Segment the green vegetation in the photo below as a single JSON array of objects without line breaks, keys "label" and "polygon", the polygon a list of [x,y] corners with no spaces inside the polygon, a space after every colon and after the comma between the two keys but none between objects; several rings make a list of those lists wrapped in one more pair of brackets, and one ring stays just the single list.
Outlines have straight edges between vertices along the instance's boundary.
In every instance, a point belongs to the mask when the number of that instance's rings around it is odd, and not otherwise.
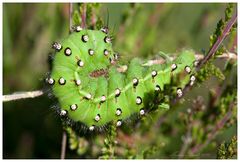
[{"label": "green vegetation", "polygon": [[[7,102],[3,103],[3,158],[60,158],[62,131],[67,131],[68,138],[66,154],[66,158],[76,158],[127,159],[176,159],[181,158],[193,159],[206,158],[217,159],[237,158],[237,105],[237,61],[235,57],[237,52],[237,36],[236,23],[231,30],[227,37],[215,53],[200,70],[197,75],[197,83],[177,103],[173,102],[170,106],[163,104],[166,109],[158,109],[153,113],[132,124],[118,128],[112,125],[105,132],[92,135],[63,126],[60,118],[53,113],[53,108],[58,102],[48,98],[49,89],[43,86],[43,81],[50,69],[49,64],[52,42],[68,36],[69,30],[69,21],[68,4],[23,4],[3,3],[3,95],[15,92],[43,89],[47,94],[37,98]],[[120,53],[121,63],[125,63],[133,58],[138,57],[144,60],[160,59],[160,55],[171,56],[182,49],[191,49],[205,57],[212,45],[224,34],[224,30],[236,11],[236,4],[210,3],[202,4],[178,3],[140,4],[115,3],[105,4],[73,4],[72,25],[81,25],[91,29],[98,29],[103,25],[108,25],[114,38],[114,50]],[[173,98],[166,98],[167,102]]]}]

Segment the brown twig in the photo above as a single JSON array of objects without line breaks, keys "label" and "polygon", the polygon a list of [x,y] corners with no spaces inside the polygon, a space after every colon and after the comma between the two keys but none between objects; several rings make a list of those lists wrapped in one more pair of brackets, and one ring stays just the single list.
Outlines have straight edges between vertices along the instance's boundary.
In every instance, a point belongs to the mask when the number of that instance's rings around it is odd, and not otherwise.
[{"label": "brown twig", "polygon": [[[237,54],[231,52],[228,52],[224,53],[222,55],[216,56],[216,58],[225,59],[230,59],[237,60]],[[164,58],[160,58],[158,59],[146,61],[148,62],[144,65],[148,66],[151,66],[157,64],[163,64],[165,63],[165,59]],[[205,57],[204,56],[203,54],[197,54],[199,53],[195,54],[195,59],[197,60],[201,60]],[[169,59],[172,60],[176,59],[176,56],[172,56],[172,58],[170,55]]]},{"label": "brown twig", "polygon": [[81,26],[84,30],[86,27],[86,13],[87,7],[85,3],[83,5],[83,10],[81,14],[82,23]]},{"label": "brown twig", "polygon": [[61,159],[65,159],[66,150],[67,136],[65,131],[63,131],[62,139],[61,152]]},{"label": "brown twig", "polygon": [[[61,153],[61,157],[59,158],[64,159],[65,159],[66,149],[67,137],[66,132],[67,131],[63,130],[62,139]],[[69,3],[69,33],[71,33],[72,21],[72,16],[73,4],[71,3]]]},{"label": "brown twig", "polygon": [[96,8],[93,8],[91,18],[91,25],[95,28],[96,27],[97,17],[94,9]]},{"label": "brown twig", "polygon": [[[217,40],[212,46],[207,54],[200,62],[196,68],[196,71],[199,71],[202,67],[202,66],[206,64],[209,59],[213,56],[218,49],[221,44],[225,38],[226,38],[234,24],[236,23],[237,18],[237,14],[236,12],[228,22],[226,26],[223,31],[222,35],[217,38]],[[188,92],[191,88],[191,86],[189,85],[187,86],[182,90],[183,94],[181,98],[185,95],[187,91]],[[178,103],[177,102],[180,98],[178,97],[172,100],[173,105],[174,104]],[[231,56],[233,55],[229,55],[227,56]]]},{"label": "brown twig", "polygon": [[193,114],[193,113],[191,109],[188,109],[188,116],[187,131],[184,137],[182,146],[178,155],[180,159],[181,158],[183,158],[184,157],[186,152],[188,149],[190,144],[191,144],[192,139],[191,135],[192,135],[191,131],[192,133],[192,126],[193,124],[191,118],[192,120]]},{"label": "brown twig", "polygon": [[2,99],[4,103],[5,102],[17,100],[29,98],[33,98],[43,95],[43,91],[41,90],[35,90],[37,91],[22,92],[16,92],[12,94],[8,95],[3,95]]},{"label": "brown twig", "polygon": [[[43,95],[43,94],[42,90],[35,90],[37,91],[21,92],[16,92],[12,94],[8,95],[4,95],[3,98],[3,102],[11,101],[16,100],[18,100],[28,98],[32,98],[37,97]],[[217,58],[230,59],[237,60],[237,55],[234,53],[228,52],[230,53],[223,53],[222,55],[218,56],[217,57]],[[165,62],[166,61],[162,58],[154,60],[150,60],[144,65],[147,66],[151,66],[155,64],[164,64]],[[122,73],[127,71],[125,70],[129,69],[127,67],[127,65],[122,65],[124,66],[120,66],[117,70]],[[200,60],[204,58],[204,55],[200,54],[196,54],[195,57],[198,60]],[[171,60],[173,60],[176,58],[174,57],[170,57]]]},{"label": "brown twig", "polygon": [[203,59],[197,67],[197,70],[199,70],[215,53],[218,49],[221,44],[229,33],[235,23],[237,19],[237,14],[236,12],[228,22],[221,35],[221,36],[218,37],[217,40],[210,49],[208,53]]},{"label": "brown twig", "polygon": [[71,28],[73,23],[72,22],[72,16],[73,8],[73,4],[71,3],[69,3],[69,33],[71,33]]},{"label": "brown twig", "polygon": [[[165,59],[164,58],[161,58],[153,60],[148,60],[147,62],[142,65],[144,66],[150,66],[158,64],[163,64],[165,63]],[[217,58],[224,59],[230,59],[237,60],[237,54],[229,52],[225,53],[222,53],[224,54],[217,56]],[[125,73],[128,68],[127,65],[122,65],[124,66],[120,66],[117,70],[119,70],[117,71],[123,73],[124,71]],[[195,54],[195,59],[198,60],[202,60],[204,57],[204,55],[202,54]],[[171,60],[177,59],[176,58],[176,56],[173,56],[168,58]]]},{"label": "brown twig", "polygon": [[[16,92],[12,94],[8,95],[4,95],[3,98],[3,102],[5,102],[10,101],[23,99],[28,98],[32,98],[37,97],[43,95],[43,94],[42,90],[35,90],[37,91],[23,92]],[[237,60],[237,55],[234,53],[229,52],[227,53],[223,53],[222,55],[218,56],[217,57],[217,58],[226,59],[230,59]],[[149,60],[146,64],[143,65],[147,66],[151,66],[155,64],[163,64],[165,63],[165,59],[161,58],[153,60]],[[128,69],[127,65],[124,65],[117,68],[118,72],[122,72],[120,73],[126,72],[127,68]],[[196,54],[195,57],[198,60],[200,60],[204,58],[204,55],[200,54]],[[177,57],[170,57],[171,60],[173,60]],[[71,23],[70,20],[69,22]]]},{"label": "brown twig", "polygon": [[187,150],[188,149],[191,142],[191,127],[188,127],[186,135],[184,136],[184,140],[182,141],[184,141],[180,150],[179,155],[178,153],[179,158],[183,158],[184,157]]},{"label": "brown twig", "polygon": [[229,109],[226,115],[218,122],[214,128],[208,135],[208,137],[206,141],[202,144],[197,145],[191,149],[191,153],[194,154],[198,152],[204,148],[214,139],[218,132],[218,131],[224,127],[226,122],[229,120],[232,115],[233,110],[236,103],[234,102],[232,102],[229,107]]}]

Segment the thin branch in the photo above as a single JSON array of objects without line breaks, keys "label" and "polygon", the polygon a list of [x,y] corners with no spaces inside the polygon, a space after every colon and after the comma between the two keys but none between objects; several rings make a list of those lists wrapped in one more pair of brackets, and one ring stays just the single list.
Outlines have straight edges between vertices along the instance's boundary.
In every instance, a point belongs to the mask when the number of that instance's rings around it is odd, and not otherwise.
[{"label": "thin branch", "polygon": [[66,150],[67,136],[65,131],[64,130],[62,136],[62,140],[61,153],[61,159],[65,159]]},{"label": "thin branch", "polygon": [[71,28],[73,23],[72,22],[72,16],[73,8],[73,4],[71,3],[69,3],[69,33],[71,33]]},{"label": "thin branch", "polygon": [[217,134],[219,130],[223,128],[228,120],[231,118],[234,107],[237,104],[234,102],[232,102],[229,107],[230,107],[227,113],[216,125],[212,131],[208,134],[208,138],[207,139],[203,144],[197,145],[191,149],[191,151],[194,155],[197,151],[198,152],[207,146],[208,146],[209,143],[214,139]]},{"label": "thin branch", "polygon": [[[3,98],[3,102],[5,102],[10,101],[23,99],[28,98],[34,98],[43,95],[43,94],[42,90],[35,90],[37,91],[23,92],[16,92],[12,94],[8,95],[4,95]],[[221,55],[217,56],[217,58],[226,59],[230,59],[237,60],[237,54],[229,52],[228,53],[224,53]],[[159,59],[151,60],[144,64],[144,66],[151,66],[157,64],[164,64],[166,59],[160,58]],[[122,72],[120,73],[126,72],[127,68],[128,69],[127,65],[124,65],[117,68],[118,72]],[[204,58],[204,55],[200,54],[196,54],[195,57],[198,60],[200,60]],[[173,60],[177,57],[170,57],[171,60]],[[69,22],[71,23],[70,20]]]},{"label": "thin branch", "polygon": [[[160,58],[158,59],[152,60],[148,60],[147,62],[142,65],[144,66],[152,66],[158,64],[164,64],[166,60],[164,58]],[[217,56],[217,58],[224,59],[230,59],[237,60],[237,54],[229,52],[225,53],[222,53],[224,54]],[[117,68],[118,72],[122,72],[120,73],[126,72],[127,68],[128,69],[127,65],[122,65],[124,66],[121,66]],[[198,60],[202,60],[204,57],[204,55],[202,54],[195,54],[195,59]],[[170,56],[169,59],[172,60],[176,59],[176,56]]]},{"label": "thin branch", "polygon": [[218,37],[217,40],[210,49],[208,53],[203,59],[200,63],[197,68],[199,70],[215,53],[218,49],[221,44],[227,36],[235,23],[237,19],[237,13],[235,13],[233,17],[232,15],[232,17],[227,24],[221,35],[221,36]]},{"label": "thin branch", "polygon": [[[67,138],[66,132],[67,131],[63,130],[62,139],[61,151],[61,155],[60,157],[61,159],[65,159],[66,150]],[[73,4],[71,3],[69,3],[69,33],[71,33],[72,22],[72,18]]]},{"label": "thin branch", "polygon": [[[16,92],[12,94],[8,95],[4,95],[3,98],[3,102],[5,102],[10,101],[23,99],[28,98],[34,98],[43,95],[43,91],[41,90],[35,90],[37,91],[21,92]],[[221,55],[217,56],[217,58],[230,59],[237,60],[237,55],[235,53],[227,52],[229,53],[224,53]],[[145,64],[143,65],[147,66],[151,66],[155,64],[164,64],[165,62],[166,61],[162,58],[154,60],[150,60]],[[124,65],[117,68],[118,72],[122,72],[120,73],[126,72],[127,68],[128,69],[127,65]],[[204,55],[200,54],[196,54],[195,57],[198,60],[200,60],[204,58]],[[174,60],[176,58],[174,57],[170,57],[170,59]]]},{"label": "thin branch", "polygon": [[91,25],[95,28],[96,27],[97,17],[95,12],[95,8],[93,8],[91,18]]},{"label": "thin branch", "polygon": [[[215,53],[218,49],[221,44],[225,38],[226,38],[234,24],[236,23],[237,17],[237,13],[235,13],[233,17],[229,20],[226,26],[223,31],[222,35],[217,38],[217,40],[210,49],[208,53],[200,62],[196,68],[196,71],[199,71],[203,65],[207,63],[207,62]],[[187,91],[188,92],[191,88],[191,87],[192,86],[188,85],[182,90],[183,94],[181,98],[185,95]],[[172,100],[173,105],[174,104],[178,103],[177,102],[180,98],[178,97]],[[229,55],[227,56],[231,56],[233,55]]]},{"label": "thin branch", "polygon": [[183,143],[178,155],[180,159],[181,157],[182,159],[185,155],[185,154],[189,147],[192,141],[192,136],[191,138],[192,133],[193,121],[191,119],[193,118],[193,114],[194,112],[190,109],[188,109],[188,113],[187,128],[186,133],[184,137],[183,138]]},{"label": "thin branch", "polygon": [[[224,53],[221,55],[216,56],[216,58],[225,59],[230,59],[237,60],[237,54],[231,52],[228,52]],[[160,58],[158,59],[146,61],[148,62],[143,65],[147,66],[151,66],[157,64],[163,64],[165,63],[165,59],[164,58]],[[198,60],[202,60],[204,57],[204,55],[202,54],[195,54],[195,59]],[[169,59],[172,60],[176,59],[176,56],[170,56]]]},{"label": "thin branch", "polygon": [[83,3],[83,8],[81,17],[82,21],[81,27],[84,29],[86,28],[86,17],[87,7],[85,3]]},{"label": "thin branch", "polygon": [[3,98],[3,102],[5,102],[17,100],[29,98],[33,98],[43,95],[43,91],[41,90],[35,90],[37,91],[22,92],[16,92],[12,94],[8,95],[3,95],[2,100]]},{"label": "thin branch", "polygon": [[191,136],[191,127],[188,127],[186,135],[184,137],[184,141],[180,150],[179,155],[178,153],[179,158],[183,158],[184,157],[186,152],[189,147],[190,143],[191,145],[191,139],[192,141]]}]

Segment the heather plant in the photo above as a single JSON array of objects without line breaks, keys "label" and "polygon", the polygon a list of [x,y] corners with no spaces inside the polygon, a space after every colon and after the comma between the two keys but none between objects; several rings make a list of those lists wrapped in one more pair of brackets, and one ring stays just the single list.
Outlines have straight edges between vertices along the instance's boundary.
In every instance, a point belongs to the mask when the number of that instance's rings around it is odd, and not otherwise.
[{"label": "heather plant", "polygon": [[[4,158],[58,158],[60,153],[55,149],[42,144],[44,140],[55,143],[56,148],[61,147],[61,158],[128,159],[162,159],[167,158],[178,159],[221,158],[219,159],[237,158],[236,138],[237,108],[237,22],[236,4],[130,4],[107,4],[82,3],[78,4],[41,4],[34,5],[36,11],[26,4],[4,4],[3,26],[4,30],[3,54],[4,86],[4,94],[10,93],[24,89],[36,89],[40,86],[41,90],[15,93],[3,96],[4,118],[4,145],[3,150]],[[14,123],[14,118],[30,123],[36,121],[36,125],[22,124],[27,127],[21,133],[14,128],[19,129]],[[34,109],[31,113],[26,110],[35,107],[45,107],[43,122],[38,117],[39,110]],[[18,20],[19,13],[38,13],[28,17],[23,16]],[[31,128],[37,135],[41,134],[40,138],[35,138],[30,132]],[[48,26],[36,25],[33,19],[37,19],[40,23]],[[20,141],[14,140],[16,134],[21,134]],[[13,142],[20,142],[14,151]],[[20,22],[24,21],[29,25],[25,28]],[[15,39],[23,44],[12,44]],[[14,25],[22,27],[19,33]],[[51,16],[40,16],[47,12]],[[17,65],[20,73],[15,74]],[[30,101],[24,98],[35,98]],[[44,12],[45,6],[50,7]],[[206,32],[209,28],[215,30]],[[60,137],[61,131],[63,132],[61,141]],[[41,123],[48,129],[42,128]],[[28,65],[33,68],[27,70]]]}]

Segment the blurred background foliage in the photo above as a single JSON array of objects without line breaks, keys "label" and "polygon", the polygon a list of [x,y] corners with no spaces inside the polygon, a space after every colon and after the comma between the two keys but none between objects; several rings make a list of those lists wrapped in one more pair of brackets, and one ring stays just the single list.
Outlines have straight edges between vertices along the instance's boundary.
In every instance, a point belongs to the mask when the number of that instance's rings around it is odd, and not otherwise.
[{"label": "blurred background foliage", "polygon": [[[204,148],[194,153],[194,147],[205,143],[217,123],[226,115],[231,103],[236,99],[237,75],[236,66],[226,64],[225,60],[217,60],[213,62],[220,68],[227,79],[223,81],[212,77],[194,88],[185,98],[185,102],[171,107],[170,111],[160,110],[150,116],[144,118],[130,129],[124,127],[116,132],[116,128],[110,128],[108,133],[95,136],[79,136],[68,127],[69,138],[66,158],[199,158],[236,158],[236,129],[236,108],[232,113],[224,129],[218,130],[217,136]],[[93,15],[85,20],[87,28],[99,28],[102,22],[109,27],[114,39],[114,49],[119,52],[122,60],[128,60],[134,57],[140,57],[144,59],[150,59],[155,58],[158,52],[173,53],[182,49],[192,49],[199,53],[205,53],[209,48],[209,37],[213,33],[217,23],[223,17],[227,4],[213,3],[200,4],[180,3],[139,4],[121,3],[105,3],[101,4],[86,4],[87,15]],[[44,88],[43,83],[44,78],[49,71],[49,56],[53,51],[51,47],[52,42],[65,37],[69,34],[69,4],[55,3],[42,4],[4,3],[3,8],[3,94],[8,94],[20,91],[30,91]],[[47,95],[32,99],[3,103],[3,158],[60,158],[62,128],[60,119],[54,115],[52,107],[55,103]],[[224,43],[226,49],[231,52],[236,52],[237,48],[232,48],[237,35],[234,31]],[[82,12],[83,4],[74,4],[73,22],[82,24],[82,18],[77,16]],[[222,90],[222,96],[217,96],[218,90],[222,85],[226,86]],[[227,152],[229,147],[233,152]],[[237,8],[235,3],[232,8]]]}]

